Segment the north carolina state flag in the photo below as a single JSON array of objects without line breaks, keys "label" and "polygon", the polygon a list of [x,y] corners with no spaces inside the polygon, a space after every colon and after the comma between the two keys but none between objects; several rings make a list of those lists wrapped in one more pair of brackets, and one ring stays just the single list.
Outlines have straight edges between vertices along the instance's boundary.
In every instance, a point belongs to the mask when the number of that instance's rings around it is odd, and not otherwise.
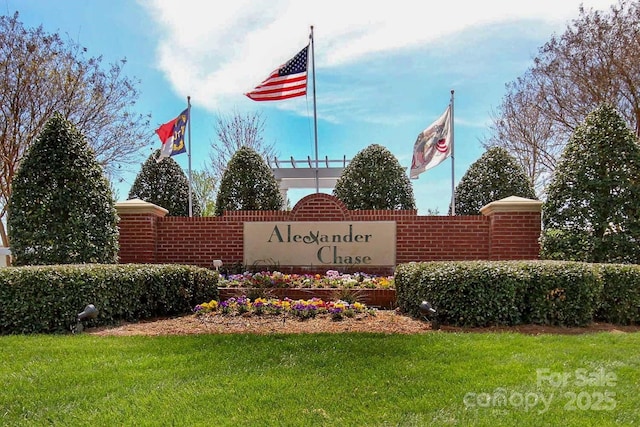
[{"label": "north carolina state flag", "polygon": [[186,152],[185,142],[184,139],[186,126],[188,119],[188,109],[185,109],[178,117],[160,126],[156,131],[162,143],[160,155],[155,161],[159,162],[165,158]]}]

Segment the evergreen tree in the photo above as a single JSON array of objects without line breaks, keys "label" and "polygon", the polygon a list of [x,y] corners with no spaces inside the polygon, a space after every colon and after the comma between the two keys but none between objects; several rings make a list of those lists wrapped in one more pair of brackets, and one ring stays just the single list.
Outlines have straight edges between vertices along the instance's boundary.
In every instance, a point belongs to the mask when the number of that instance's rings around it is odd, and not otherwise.
[{"label": "evergreen tree", "polygon": [[116,263],[118,254],[118,235],[115,205],[109,183],[94,153],[81,133],[57,112],[46,124],[42,132],[27,151],[13,180],[7,222],[11,237],[12,254],[16,265],[69,264],[76,263]]},{"label": "evergreen tree", "polygon": [[221,215],[226,211],[251,210],[280,210],[283,205],[283,199],[280,193],[278,184],[272,171],[262,157],[254,149],[243,146],[232,156],[226,169],[223,174],[216,200],[216,215]]},{"label": "evergreen tree", "polygon": [[510,196],[517,196],[536,200],[535,192],[531,182],[527,177],[523,169],[517,162],[503,147],[491,147],[480,158],[471,165],[456,187],[455,200],[455,215],[479,215],[482,207],[491,202]]},{"label": "evergreen tree", "polygon": [[[164,208],[168,210],[168,216],[189,216],[189,185],[187,177],[176,161],[169,157],[157,162],[160,150],[155,150],[144,163],[129,192],[128,199],[137,198]],[[201,216],[201,210],[199,202],[192,191],[192,216]]]},{"label": "evergreen tree", "polygon": [[615,262],[640,263],[640,155],[638,141],[619,113],[610,105],[604,104],[590,113],[572,135],[560,159],[549,187],[548,196],[543,206],[543,224],[542,257],[546,258],[594,262]]},{"label": "evergreen tree", "polygon": [[394,155],[386,148],[377,144],[372,144],[359,152],[346,167],[337,182],[333,192],[334,196],[341,200],[349,210],[367,210],[371,209],[386,210],[411,210],[416,209],[412,186],[406,173]]}]

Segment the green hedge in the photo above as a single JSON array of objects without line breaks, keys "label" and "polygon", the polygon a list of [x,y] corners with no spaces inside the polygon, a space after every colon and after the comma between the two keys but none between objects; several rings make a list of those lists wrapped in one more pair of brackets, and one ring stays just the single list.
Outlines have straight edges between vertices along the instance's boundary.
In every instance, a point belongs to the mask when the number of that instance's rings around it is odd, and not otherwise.
[{"label": "green hedge", "polygon": [[56,333],[69,332],[71,326],[76,323],[77,315],[88,304],[94,304],[99,312],[96,319],[89,320],[87,324],[91,326],[114,324],[120,321],[134,321],[151,317],[183,314],[191,311],[194,306],[202,302],[218,298],[217,273],[203,268],[180,265],[141,265],[129,264],[117,265],[87,264],[83,265],[68,265],[11,267],[0,269],[0,334],[33,333]]},{"label": "green hedge", "polygon": [[640,265],[620,264],[597,264],[601,276],[603,281],[603,289],[599,307],[596,313],[596,320],[624,325],[640,323]]},{"label": "green hedge", "polygon": [[583,326],[592,323],[602,290],[602,282],[597,271],[592,264],[576,262],[541,261],[537,262],[520,263],[519,267],[527,278],[520,303],[519,309],[524,323],[531,324],[571,326]]},{"label": "green hedge", "polygon": [[466,326],[485,326],[495,324],[513,325],[520,322],[517,300],[518,291],[521,287],[518,270],[509,264],[481,262],[430,262],[404,264],[397,267],[395,273],[396,294],[399,307],[404,311],[416,316],[420,315],[418,306],[422,300],[427,300],[438,310],[437,317],[440,322]]},{"label": "green hedge", "polygon": [[395,281],[398,304],[402,310],[415,316],[420,316],[419,305],[422,300],[428,300],[437,310],[436,319],[441,323],[462,326],[474,326],[532,324],[571,326],[584,326],[596,320],[619,324],[640,323],[640,265],[595,264],[558,261],[464,261],[460,262],[431,262],[403,264],[396,268]]}]

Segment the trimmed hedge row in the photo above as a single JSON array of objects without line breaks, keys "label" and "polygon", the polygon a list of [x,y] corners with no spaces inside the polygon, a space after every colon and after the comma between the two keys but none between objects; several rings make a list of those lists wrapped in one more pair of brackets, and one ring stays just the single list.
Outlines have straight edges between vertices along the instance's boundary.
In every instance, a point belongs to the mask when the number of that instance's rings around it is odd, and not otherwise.
[{"label": "trimmed hedge row", "polygon": [[568,326],[584,326],[596,320],[618,324],[640,323],[640,265],[616,264],[597,264],[557,261],[465,261],[461,262],[430,262],[402,264],[397,267],[395,273],[395,282],[398,305],[403,311],[417,317],[421,315],[419,305],[422,300],[428,300],[437,310],[436,318],[439,323],[461,326],[475,326],[533,324]]},{"label": "trimmed hedge row", "polygon": [[88,304],[94,304],[99,312],[97,318],[87,321],[87,325],[94,326],[114,324],[120,321],[134,321],[146,318],[189,313],[196,304],[218,298],[218,274],[208,269],[182,265],[147,265],[125,264],[121,265],[87,264],[83,265],[65,265],[12,267],[0,269],[0,335],[24,333],[56,333],[69,332],[71,325],[75,325],[78,313]]},{"label": "trimmed hedge row", "polygon": [[640,323],[640,265],[618,264],[597,264],[602,280],[604,284],[599,306],[596,315],[596,319],[616,324],[626,325]]}]

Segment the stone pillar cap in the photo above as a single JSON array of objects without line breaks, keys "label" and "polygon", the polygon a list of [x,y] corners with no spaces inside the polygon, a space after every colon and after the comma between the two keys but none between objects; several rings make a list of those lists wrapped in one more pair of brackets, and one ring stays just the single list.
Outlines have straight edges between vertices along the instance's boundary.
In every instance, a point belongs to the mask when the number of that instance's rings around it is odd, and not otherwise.
[{"label": "stone pillar cap", "polygon": [[116,209],[119,215],[128,214],[150,214],[154,216],[160,217],[164,217],[168,214],[168,210],[164,208],[137,198],[124,201],[120,201],[115,204]]},{"label": "stone pillar cap", "polygon": [[483,215],[488,216],[497,212],[541,212],[542,201],[519,197],[517,196],[510,196],[499,200],[489,203],[480,209],[480,211]]}]

